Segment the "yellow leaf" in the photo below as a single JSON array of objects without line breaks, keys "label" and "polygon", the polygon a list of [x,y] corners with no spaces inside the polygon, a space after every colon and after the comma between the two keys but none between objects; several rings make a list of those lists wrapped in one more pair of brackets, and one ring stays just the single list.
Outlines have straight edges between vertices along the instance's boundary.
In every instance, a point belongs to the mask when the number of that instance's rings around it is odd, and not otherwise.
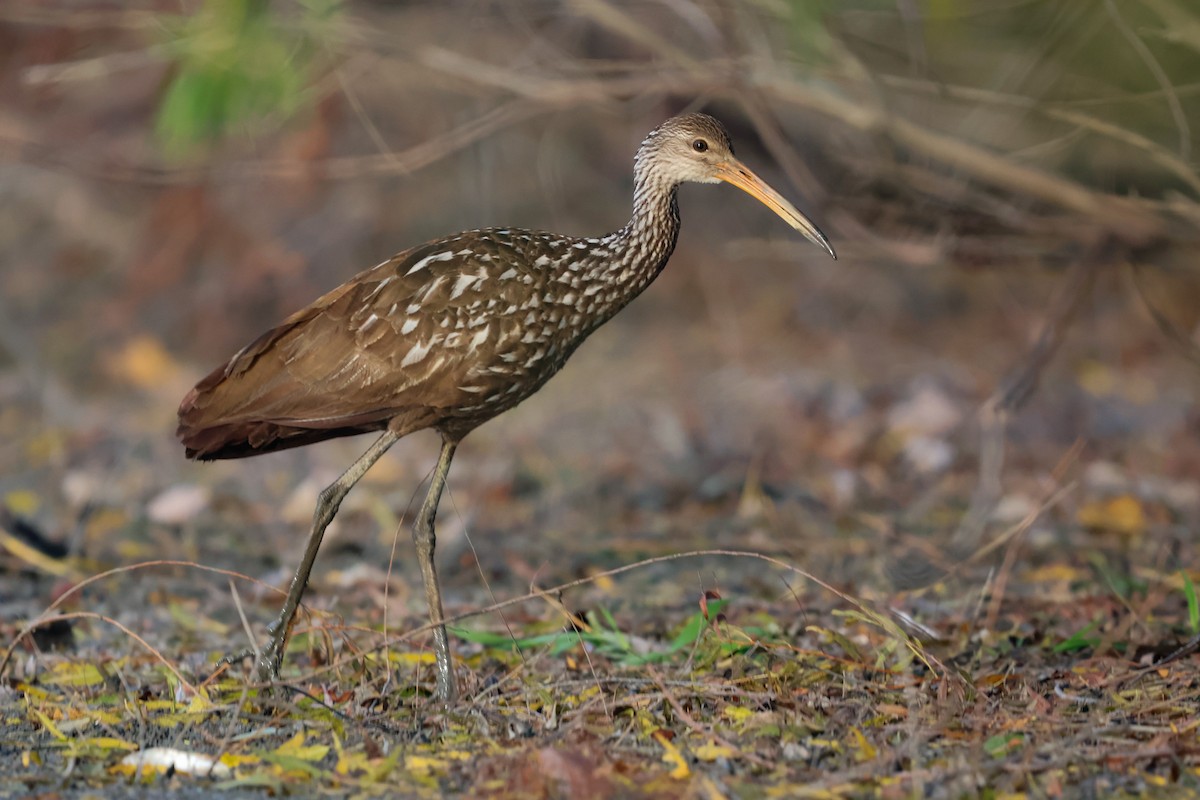
[{"label": "yellow leaf", "polygon": [[151,557],[152,554],[159,552],[154,546],[141,542],[130,540],[125,540],[116,543],[114,549],[118,555],[128,560],[145,560]]},{"label": "yellow leaf", "polygon": [[88,711],[87,717],[95,723],[114,726],[122,724],[128,719],[117,712],[100,709]]},{"label": "yellow leaf", "polygon": [[836,752],[842,752],[843,746],[839,740],[822,738],[809,738],[809,744],[815,747],[823,747],[828,748]]},{"label": "yellow leaf", "polygon": [[17,685],[16,689],[26,695],[26,699],[32,699],[44,701],[50,697],[50,693],[46,690],[39,687],[30,685],[22,682]]},{"label": "yellow leaf", "polygon": [[58,741],[66,741],[67,737],[50,718],[41,711],[37,709],[30,709],[45,729]]},{"label": "yellow leaf", "polygon": [[305,745],[306,734],[302,731],[273,751],[275,755],[288,757],[310,762],[316,762],[322,760],[328,753],[331,748],[327,745]]},{"label": "yellow leaf", "polygon": [[77,740],[80,746],[90,746],[104,751],[119,750],[133,751],[138,749],[138,745],[134,743],[112,737],[86,737]]},{"label": "yellow leaf", "polygon": [[73,572],[72,567],[65,561],[47,555],[24,541],[10,534],[5,530],[0,530],[0,544],[7,551],[27,564],[37,568],[50,575],[61,576],[67,575]]},{"label": "yellow leaf", "polygon": [[279,754],[289,754],[293,750],[304,745],[306,739],[306,735],[304,731],[299,731],[290,739],[279,746],[275,752]]},{"label": "yellow leaf", "polygon": [[353,752],[340,755],[335,767],[335,772],[340,775],[346,776],[359,771],[367,771],[370,766],[370,760],[365,752]]},{"label": "yellow leaf", "polygon": [[[432,652],[404,652],[388,651],[388,662],[410,666],[428,665],[436,663],[436,655]],[[361,657],[371,662],[378,662],[382,660],[378,653],[366,653]]]},{"label": "yellow leaf", "polygon": [[602,574],[593,576],[592,580],[595,587],[607,594],[611,594],[615,591],[616,585],[614,580],[610,575]]},{"label": "yellow leaf", "polygon": [[1077,514],[1078,522],[1086,528],[1110,531],[1130,536],[1143,534],[1148,523],[1142,503],[1130,494],[1123,494],[1107,499],[1088,503],[1081,507]]},{"label": "yellow leaf", "polygon": [[40,501],[36,493],[28,490],[15,490],[5,494],[4,503],[13,514],[28,516],[36,513],[40,505]]},{"label": "yellow leaf", "polygon": [[106,359],[107,370],[114,376],[142,389],[153,389],[172,379],[179,372],[179,367],[163,346],[157,339],[147,335],[142,335],[132,339],[116,353]]},{"label": "yellow leaf", "polygon": [[432,652],[389,652],[389,660],[395,663],[410,665],[426,665],[436,663],[436,655]]},{"label": "yellow leaf", "polygon": [[33,465],[41,465],[61,455],[66,450],[66,438],[63,432],[56,430],[47,430],[26,441],[25,450],[28,460]]},{"label": "yellow leaf", "polygon": [[225,753],[219,759],[220,763],[232,768],[235,768],[244,765],[255,765],[261,763],[261,759],[257,756],[246,754],[241,754]]},{"label": "yellow leaf", "polygon": [[69,686],[73,687],[98,685],[104,683],[104,678],[97,667],[93,664],[84,662],[64,662],[55,666],[51,674],[44,678],[44,682],[56,686]]},{"label": "yellow leaf", "polygon": [[86,536],[91,540],[98,540],[125,528],[130,522],[128,514],[119,509],[100,507],[88,516],[86,526]]},{"label": "yellow leaf", "polygon": [[713,743],[709,743],[692,749],[693,754],[698,760],[706,762],[711,762],[721,758],[731,758],[736,756],[736,752],[730,747]]},{"label": "yellow leaf", "polygon": [[197,713],[210,711],[213,707],[213,705],[203,690],[198,690],[192,698],[185,712],[193,714]]},{"label": "yellow leaf", "polygon": [[178,708],[179,704],[172,700],[147,700],[141,703],[143,709],[149,711],[172,711]]},{"label": "yellow leaf", "polygon": [[732,721],[737,722],[746,722],[749,718],[753,716],[755,712],[748,708],[736,706],[726,706],[721,713]]},{"label": "yellow leaf", "polygon": [[413,755],[405,757],[405,767],[408,771],[425,775],[436,772],[444,771],[449,768],[449,763],[443,759],[431,757]]},{"label": "yellow leaf", "polygon": [[677,779],[687,778],[690,774],[690,770],[685,759],[680,751],[660,729],[653,733],[653,737],[664,749],[663,761],[674,766],[670,773],[671,777]]},{"label": "yellow leaf", "polygon": [[1062,582],[1067,583],[1079,580],[1085,576],[1084,571],[1066,564],[1060,563],[1058,564],[1050,564],[1032,569],[1027,575],[1026,581],[1030,583],[1047,583]]},{"label": "yellow leaf", "polygon": [[1099,397],[1105,397],[1113,394],[1117,384],[1117,378],[1113,371],[1103,363],[1095,360],[1086,360],[1077,367],[1077,381],[1081,388],[1093,395]]},{"label": "yellow leaf", "polygon": [[865,737],[859,728],[853,727],[850,731],[855,740],[856,750],[855,757],[857,761],[864,762],[874,760],[878,754],[876,749]]}]

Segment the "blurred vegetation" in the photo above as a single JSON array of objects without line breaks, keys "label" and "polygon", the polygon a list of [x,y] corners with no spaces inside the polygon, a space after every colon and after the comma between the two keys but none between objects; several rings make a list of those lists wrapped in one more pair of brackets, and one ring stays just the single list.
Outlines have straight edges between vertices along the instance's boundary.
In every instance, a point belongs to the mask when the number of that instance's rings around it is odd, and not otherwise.
[{"label": "blurred vegetation", "polygon": [[302,0],[299,4],[299,15],[286,24],[277,19],[267,0],[205,0],[194,15],[163,19],[169,34],[167,52],[174,65],[173,74],[165,90],[154,127],[170,153],[183,154],[202,141],[232,134],[251,135],[260,132],[269,121],[282,122],[304,105],[315,67],[313,60],[326,44],[329,25],[335,22],[340,3],[336,0]]},{"label": "blurred vegetation", "polygon": [[[511,45],[509,63],[487,60],[469,49],[451,53],[437,39],[402,38],[386,43],[360,14],[395,12],[385,6],[344,6],[336,0],[268,3],[263,0],[204,0],[188,16],[159,18],[168,36],[169,77],[159,101],[155,129],[170,155],[184,154],[201,142],[264,134],[345,87],[344,67],[371,58],[390,70],[414,70],[453,92],[481,90],[531,101],[549,112],[600,98],[609,103],[655,91],[739,104],[770,145],[764,108],[774,117],[815,112],[896,148],[876,151],[875,178],[886,178],[888,161],[946,164],[956,178],[993,182],[994,169],[982,163],[974,170],[972,151],[946,153],[935,139],[896,129],[898,119],[995,151],[1020,166],[1049,171],[1100,191],[1163,198],[1172,192],[1200,195],[1191,162],[1196,143],[1200,64],[1200,11],[1183,0],[1081,3],[1070,0],[993,0],[969,5],[931,0],[920,2],[684,3],[670,11],[583,0],[558,13],[553,5],[473,4],[474,20]],[[552,43],[556,31],[574,14],[589,21],[591,44],[578,54]],[[1034,189],[1035,199],[1047,199],[1043,188],[1015,178],[1006,189]],[[388,148],[382,129],[371,134],[376,147]],[[414,16],[433,8],[413,3]],[[1050,192],[1053,203],[1064,202],[1061,192]],[[782,159],[795,179],[797,167]]]}]

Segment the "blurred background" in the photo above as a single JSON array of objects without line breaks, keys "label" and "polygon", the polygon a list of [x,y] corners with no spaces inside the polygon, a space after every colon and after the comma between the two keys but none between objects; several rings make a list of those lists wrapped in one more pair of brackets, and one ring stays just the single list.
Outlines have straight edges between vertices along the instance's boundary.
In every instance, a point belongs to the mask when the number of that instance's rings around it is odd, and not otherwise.
[{"label": "blurred background", "polygon": [[[457,229],[514,225],[591,236],[619,228],[630,213],[633,153],[646,132],[677,111],[707,110],[730,127],[740,157],[817,221],[840,253],[835,264],[752,200],[728,187],[684,187],[682,239],[668,269],[643,297],[596,334],[536,397],[466,439],[443,502],[439,546],[453,611],[646,557],[707,546],[775,554],[839,584],[867,594],[920,585],[1023,521],[1020,563],[1065,562],[1064,581],[1110,564],[1151,581],[1193,563],[1200,498],[1200,418],[1195,407],[1200,286],[1196,157],[1200,124],[1200,11],[1184,0],[989,0],[967,4],[930,0],[575,0],[571,2],[344,2],[8,0],[0,9],[0,489],[5,511],[4,569],[31,577],[4,600],[45,605],[46,574],[69,577],[146,558],[190,558],[282,583],[298,558],[316,493],[367,447],[360,438],[245,461],[191,465],[173,436],[177,403],[198,379],[280,318],[394,252]],[[436,457],[435,436],[421,433],[398,445],[347,501],[315,574],[314,605],[383,585],[399,519]],[[645,568],[622,584],[625,603],[680,603],[709,587],[788,599],[792,590],[754,564],[710,560]],[[401,532],[390,602],[420,618],[419,580]],[[229,599],[225,582],[181,572],[195,592]],[[990,563],[982,556],[960,575],[978,587]]]}]

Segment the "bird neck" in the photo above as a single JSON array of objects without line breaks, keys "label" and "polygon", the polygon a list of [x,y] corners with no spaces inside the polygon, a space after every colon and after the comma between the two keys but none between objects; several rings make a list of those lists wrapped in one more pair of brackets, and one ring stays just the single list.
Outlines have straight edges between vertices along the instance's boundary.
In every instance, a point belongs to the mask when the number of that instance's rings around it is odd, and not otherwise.
[{"label": "bird neck", "polygon": [[677,196],[678,185],[655,181],[639,176],[635,184],[633,213],[628,223],[610,236],[616,269],[609,272],[609,278],[629,288],[634,295],[645,288],[662,270],[676,245],[680,224]]}]

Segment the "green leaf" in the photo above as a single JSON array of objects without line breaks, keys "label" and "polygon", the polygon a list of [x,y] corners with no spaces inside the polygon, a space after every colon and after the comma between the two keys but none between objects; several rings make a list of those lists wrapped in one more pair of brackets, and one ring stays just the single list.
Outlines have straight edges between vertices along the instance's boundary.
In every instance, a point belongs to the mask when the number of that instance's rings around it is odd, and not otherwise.
[{"label": "green leaf", "polygon": [[685,649],[689,649],[699,642],[711,619],[715,618],[728,603],[727,599],[716,599],[707,601],[708,615],[707,620],[702,612],[698,612],[691,616],[670,644],[667,652],[676,653]]},{"label": "green leaf", "polygon": [[1074,634],[1068,639],[1052,647],[1054,653],[1068,653],[1096,646],[1100,641],[1099,637],[1087,636],[1098,627],[1099,619],[1088,624]]},{"label": "green leaf", "polygon": [[156,122],[156,133],[170,154],[182,155],[205,140],[214,140],[236,131],[252,133],[269,121],[287,118],[302,107],[316,54],[326,49],[324,43],[330,36],[329,22],[340,5],[332,0],[316,0],[302,5],[306,16],[296,24],[281,25],[270,15],[269,4],[256,0],[206,0],[193,17],[165,26],[171,36],[165,48],[175,59],[174,76],[163,96]]},{"label": "green leaf", "polygon": [[1018,749],[1024,742],[1024,735],[1015,731],[994,735],[985,741],[983,747],[985,752],[994,758],[1001,758]]},{"label": "green leaf", "polygon": [[1180,572],[1183,582],[1184,592],[1187,603],[1189,627],[1193,635],[1200,635],[1200,603],[1198,603],[1196,590],[1194,585],[1186,571],[1181,570]]}]

